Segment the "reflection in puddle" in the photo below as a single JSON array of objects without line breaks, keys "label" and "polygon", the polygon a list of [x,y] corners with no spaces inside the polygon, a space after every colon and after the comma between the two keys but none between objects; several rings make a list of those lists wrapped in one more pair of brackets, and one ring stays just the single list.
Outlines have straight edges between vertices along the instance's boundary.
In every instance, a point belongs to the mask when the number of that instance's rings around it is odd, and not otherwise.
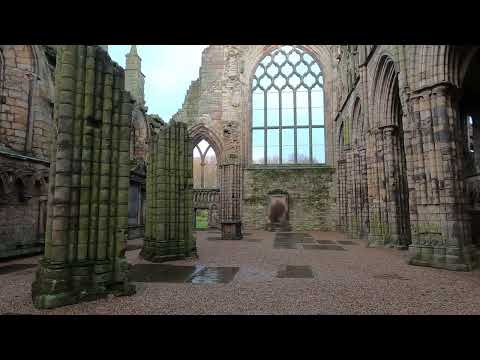
[{"label": "reflection in puddle", "polygon": [[233,280],[234,276],[235,276],[239,269],[238,267],[207,267],[200,271],[191,278],[188,282],[195,284],[210,284],[227,283]]},{"label": "reflection in puddle", "polygon": [[193,274],[201,269],[201,266],[180,266],[161,264],[135,264],[129,274],[130,279],[135,282],[156,282],[179,283],[186,282]]},{"label": "reflection in puddle", "polygon": [[148,282],[183,283],[208,284],[226,283],[231,282],[239,269],[238,267],[206,267],[202,265],[188,266],[182,266],[163,264],[139,264],[134,265],[129,275],[130,279],[135,282]]}]

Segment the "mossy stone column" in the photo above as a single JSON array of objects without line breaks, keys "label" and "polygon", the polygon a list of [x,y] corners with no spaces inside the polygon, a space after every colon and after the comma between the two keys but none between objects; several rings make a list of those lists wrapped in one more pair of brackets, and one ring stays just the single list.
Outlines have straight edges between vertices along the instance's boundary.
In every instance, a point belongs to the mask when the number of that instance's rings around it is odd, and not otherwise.
[{"label": "mossy stone column", "polygon": [[39,308],[51,308],[107,295],[112,292],[118,295],[132,294],[136,290],[127,280],[128,264],[124,256],[126,248],[126,233],[128,225],[129,149],[130,126],[132,115],[132,101],[128,92],[124,91],[124,70],[111,60],[106,52],[98,46],[69,45],[59,47],[57,54],[54,118],[55,129],[51,145],[51,161],[49,185],[48,214],[44,256],[41,260],[32,289],[33,304]]},{"label": "mossy stone column", "polygon": [[140,254],[144,258],[150,261],[159,262],[186,258],[196,254],[195,243],[192,233],[193,221],[193,156],[192,141],[188,134],[187,127],[184,123],[172,121],[169,125],[162,129],[153,138],[150,144],[150,159],[147,171],[147,214],[144,244]]},{"label": "mossy stone column", "polygon": [[242,239],[240,206],[241,200],[241,167],[235,154],[228,154],[219,167],[220,171],[221,186],[220,191],[221,213],[221,223],[222,239],[229,240],[237,240]]}]

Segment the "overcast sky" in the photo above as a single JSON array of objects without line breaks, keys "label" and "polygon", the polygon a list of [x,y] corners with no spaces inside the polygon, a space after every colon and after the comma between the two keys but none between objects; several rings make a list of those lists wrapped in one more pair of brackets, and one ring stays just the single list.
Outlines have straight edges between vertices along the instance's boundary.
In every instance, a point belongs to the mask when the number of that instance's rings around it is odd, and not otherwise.
[{"label": "overcast sky", "polygon": [[[181,108],[190,83],[198,78],[201,61],[201,54],[203,50],[208,45],[137,45],[137,50],[139,55],[142,60],[142,71],[145,76],[145,100],[148,107],[148,113],[153,114],[158,114],[163,120],[167,121]],[[109,45],[109,53],[113,60],[125,68],[125,55],[130,51],[130,45]]]}]

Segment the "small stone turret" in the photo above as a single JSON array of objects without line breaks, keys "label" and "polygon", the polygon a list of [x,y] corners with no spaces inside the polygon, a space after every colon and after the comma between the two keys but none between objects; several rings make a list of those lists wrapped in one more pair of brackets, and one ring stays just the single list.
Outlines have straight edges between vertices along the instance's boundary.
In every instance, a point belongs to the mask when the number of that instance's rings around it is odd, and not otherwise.
[{"label": "small stone turret", "polygon": [[136,45],[132,45],[130,51],[126,56],[125,81],[125,90],[129,91],[134,100],[136,101],[138,106],[144,107],[145,103],[144,96],[144,85],[145,77],[141,70],[141,59],[138,54]]}]

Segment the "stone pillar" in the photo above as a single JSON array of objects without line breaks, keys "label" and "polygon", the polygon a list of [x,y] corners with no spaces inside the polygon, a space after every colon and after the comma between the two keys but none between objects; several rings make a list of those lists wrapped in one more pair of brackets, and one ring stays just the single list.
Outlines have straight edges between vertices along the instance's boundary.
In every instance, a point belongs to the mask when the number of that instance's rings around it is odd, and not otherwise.
[{"label": "stone pillar", "polygon": [[426,125],[420,127],[423,133],[419,144],[424,150],[421,157],[416,159],[420,164],[409,164],[416,169],[423,168],[422,176],[416,176],[415,190],[417,217],[412,223],[412,243],[409,248],[410,257],[409,264],[465,271],[471,270],[476,264],[471,243],[470,219],[465,209],[463,189],[464,185],[463,174],[463,161],[461,145],[456,138],[456,132],[460,121],[457,117],[457,106],[454,89],[442,84],[413,95],[410,100],[414,114],[413,118]]},{"label": "stone pillar", "polygon": [[229,240],[238,240],[242,238],[240,209],[241,179],[241,166],[236,160],[235,156],[232,153],[219,167],[221,174],[220,199],[221,205],[221,215],[220,219],[221,223],[222,239]]},{"label": "stone pillar", "polygon": [[193,151],[191,138],[189,137],[186,124],[179,122],[171,121],[169,125],[162,129],[155,135],[150,143],[150,158],[147,173],[147,214],[144,245],[139,255],[150,261],[159,262],[182,259],[196,254],[195,240],[192,233],[193,219]]},{"label": "stone pillar", "polygon": [[399,130],[396,125],[389,125],[381,128],[383,135],[383,153],[384,183],[385,195],[384,203],[387,222],[388,234],[388,240],[392,246],[398,244],[400,236],[400,229],[397,223],[402,220],[397,218],[398,214],[399,214],[397,200],[399,188],[399,176],[396,155],[396,146],[397,146],[395,137],[397,136]]},{"label": "stone pillar", "polygon": [[389,227],[388,216],[385,205],[387,197],[384,161],[384,146],[383,131],[380,127],[369,133],[368,156],[369,163],[368,170],[369,188],[368,186],[370,230],[368,236],[368,247],[382,247],[387,245],[390,241],[390,231]]},{"label": "stone pillar", "polygon": [[59,47],[57,52],[56,85],[54,116],[55,128],[52,141],[45,251],[32,286],[32,299],[37,308],[52,308],[102,296],[112,292],[117,295],[134,294],[135,288],[127,281],[128,264],[125,259],[127,223],[129,167],[129,126],[131,121],[132,101],[128,92],[124,91],[124,71],[110,60],[106,52],[97,46],[69,45]]}]

